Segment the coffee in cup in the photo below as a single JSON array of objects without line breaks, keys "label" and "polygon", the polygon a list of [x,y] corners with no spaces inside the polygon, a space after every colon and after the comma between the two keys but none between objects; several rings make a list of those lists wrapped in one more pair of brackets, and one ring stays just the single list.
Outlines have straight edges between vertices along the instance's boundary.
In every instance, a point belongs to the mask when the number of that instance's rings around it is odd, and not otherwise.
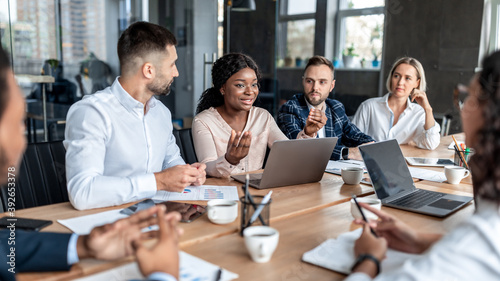
[{"label": "coffee in cup", "polygon": [[466,177],[470,174],[469,170],[465,169],[464,167],[456,166],[445,166],[444,170],[448,183],[452,184],[456,184],[460,183],[461,180]]},{"label": "coffee in cup", "polygon": [[246,228],[243,232],[246,247],[253,261],[259,263],[264,263],[269,261],[276,248],[278,244],[279,238],[279,232],[275,229],[268,226],[253,226]]},{"label": "coffee in cup", "polygon": [[364,172],[363,168],[359,167],[347,167],[341,169],[341,174],[343,181],[347,184],[351,185],[355,185],[359,184],[362,178]]},{"label": "coffee in cup", "polygon": [[208,217],[211,222],[218,224],[227,224],[233,222],[237,218],[238,212],[238,205],[237,201],[228,200],[222,199],[214,199],[207,202],[208,213]]}]

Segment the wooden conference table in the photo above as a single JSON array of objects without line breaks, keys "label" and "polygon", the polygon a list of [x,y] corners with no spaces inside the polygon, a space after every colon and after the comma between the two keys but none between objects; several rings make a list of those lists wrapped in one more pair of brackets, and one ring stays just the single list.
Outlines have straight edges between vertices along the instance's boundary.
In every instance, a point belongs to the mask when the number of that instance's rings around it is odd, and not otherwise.
[{"label": "wooden conference table", "polygon": [[[243,238],[238,234],[239,226],[239,218],[233,223],[226,225],[217,225],[210,223],[206,215],[191,223],[181,224],[185,232],[180,241],[180,249],[238,274],[242,280],[342,280],[346,276],[301,261],[302,254],[321,244],[324,240],[337,237],[341,234],[358,228],[352,222],[349,200],[352,194],[359,196],[375,196],[371,186],[363,185],[344,185],[340,176],[325,173],[323,179],[317,183],[283,187],[273,189],[273,202],[271,206],[271,226],[277,229],[280,233],[279,245],[270,262],[262,264],[252,262],[245,248]],[[382,209],[402,219],[413,227],[424,231],[447,232],[474,212],[474,204],[470,203],[452,215],[442,219],[384,207]],[[92,214],[128,206],[134,203],[120,206],[83,211],[77,211],[68,202],[53,205],[27,209],[16,212],[16,216],[54,220],[53,224],[43,231],[69,232],[71,231],[55,221],[57,220]],[[134,258],[127,258],[119,261],[105,262],[94,260],[84,260],[74,266],[68,272],[24,273],[18,275],[18,280],[66,280],[86,276],[131,262]],[[417,187],[441,192],[473,196],[470,176],[457,185],[424,181],[416,181]],[[405,156],[416,156],[453,158],[453,151],[447,149],[452,137],[443,137],[440,146],[434,151],[423,150],[407,145],[401,146]],[[231,180],[209,178],[206,183],[210,185],[241,185]],[[264,195],[269,191],[252,189],[252,195]],[[463,140],[463,135],[459,134],[456,139]],[[442,170],[442,168],[429,168],[433,170]],[[196,202],[200,204],[206,204],[206,202]]]}]

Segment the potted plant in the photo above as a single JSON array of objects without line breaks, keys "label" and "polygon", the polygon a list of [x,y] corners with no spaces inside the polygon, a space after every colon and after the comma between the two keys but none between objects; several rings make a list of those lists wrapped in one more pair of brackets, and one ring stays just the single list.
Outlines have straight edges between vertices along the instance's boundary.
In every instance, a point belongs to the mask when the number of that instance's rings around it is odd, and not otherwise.
[{"label": "potted plant", "polygon": [[355,53],[355,49],[353,44],[351,44],[351,46],[344,49],[343,56],[343,63],[345,68],[353,68],[354,66],[354,62],[353,58],[358,55]]}]

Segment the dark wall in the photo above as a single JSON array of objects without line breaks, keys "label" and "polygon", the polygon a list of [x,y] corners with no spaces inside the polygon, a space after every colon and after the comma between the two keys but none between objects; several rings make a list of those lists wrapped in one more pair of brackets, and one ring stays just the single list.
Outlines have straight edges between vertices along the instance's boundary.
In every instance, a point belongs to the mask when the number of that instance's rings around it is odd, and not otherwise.
[{"label": "dark wall", "polygon": [[394,61],[401,56],[411,56],[417,58],[423,65],[426,75],[428,87],[427,95],[435,113],[453,114],[453,121],[451,131],[460,131],[460,126],[458,110],[453,107],[452,97],[453,89],[457,83],[468,84],[477,66],[483,6],[483,0],[458,1],[454,0],[428,0],[412,1],[388,0],[387,4],[385,52],[384,62],[384,82]]},{"label": "dark wall", "polygon": [[[449,0],[386,0],[385,54],[382,60],[383,68],[382,80],[378,71],[342,70],[336,71],[336,93],[373,97],[379,94],[379,81],[382,81],[381,94],[386,94],[385,81],[394,61],[401,56],[412,56],[421,61],[425,69],[428,85],[428,96],[435,113],[453,114],[451,133],[461,129],[458,110],[453,107],[452,92],[457,83],[467,84],[472,76],[477,65],[483,5],[483,0],[469,0],[465,1]],[[231,51],[247,53],[254,58],[261,68],[264,76],[273,77],[275,38],[275,1],[256,0],[257,10],[252,12],[231,12]],[[302,91],[301,80],[303,69],[281,68],[277,70],[281,98],[289,98],[290,94]],[[324,44],[324,27],[317,26],[315,44]],[[317,17],[317,23],[326,21],[323,14]],[[316,46],[314,51],[319,52],[324,49]],[[319,4],[324,5],[325,1],[321,0]]]},{"label": "dark wall", "polygon": [[[379,71],[359,70],[352,71],[344,70],[335,70],[335,76],[336,82],[334,90],[335,93],[357,95],[361,95],[373,97],[377,96],[378,90]],[[280,82],[280,88],[284,91],[293,91],[298,93],[303,91],[302,80],[301,78],[305,69],[302,68],[283,68],[278,70],[278,79]]]},{"label": "dark wall", "polygon": [[272,76],[274,72],[275,32],[275,1],[263,0],[255,0],[256,6],[256,11],[244,12],[238,12],[232,11],[230,17],[230,52],[241,52],[249,55],[254,59],[261,69],[264,76]]}]

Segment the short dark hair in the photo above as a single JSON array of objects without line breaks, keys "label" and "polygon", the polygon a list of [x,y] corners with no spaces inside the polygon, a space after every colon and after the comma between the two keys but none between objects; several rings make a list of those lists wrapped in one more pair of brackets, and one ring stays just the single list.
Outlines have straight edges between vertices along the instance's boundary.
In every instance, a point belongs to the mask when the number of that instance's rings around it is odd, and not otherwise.
[{"label": "short dark hair", "polygon": [[9,98],[9,91],[7,78],[7,74],[8,72],[11,68],[10,59],[8,55],[3,49],[0,45],[0,118],[2,117],[6,109]]},{"label": "short dark hair", "polygon": [[223,56],[216,61],[213,65],[211,74],[213,87],[205,90],[200,98],[196,111],[197,114],[211,107],[217,107],[224,104],[224,99],[220,91],[221,88],[229,78],[244,68],[250,68],[254,70],[258,81],[260,81],[261,75],[258,67],[255,61],[250,56],[240,53],[231,53]]},{"label": "short dark hair", "polygon": [[140,21],[132,24],[125,30],[118,40],[117,51],[122,71],[128,68],[129,64],[133,63],[133,58],[138,57],[144,57],[152,53],[166,52],[166,47],[170,45],[177,46],[177,41],[174,35],[167,29],[161,26],[147,22]]},{"label": "short dark hair", "polygon": [[331,61],[324,57],[323,56],[315,55],[309,59],[307,64],[304,70],[304,74],[310,66],[316,66],[325,65],[329,67],[329,68],[332,72],[332,79],[333,77],[334,71],[334,67]]}]

